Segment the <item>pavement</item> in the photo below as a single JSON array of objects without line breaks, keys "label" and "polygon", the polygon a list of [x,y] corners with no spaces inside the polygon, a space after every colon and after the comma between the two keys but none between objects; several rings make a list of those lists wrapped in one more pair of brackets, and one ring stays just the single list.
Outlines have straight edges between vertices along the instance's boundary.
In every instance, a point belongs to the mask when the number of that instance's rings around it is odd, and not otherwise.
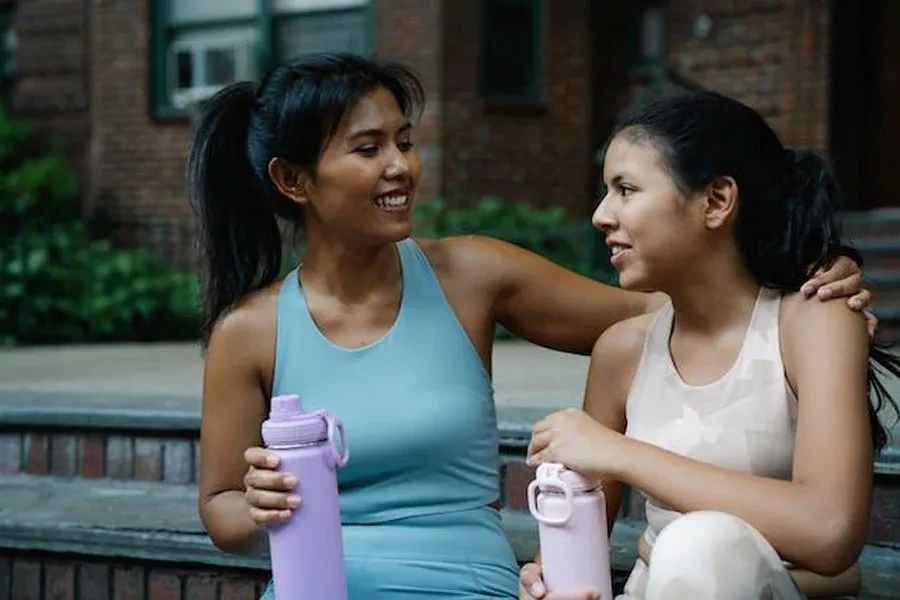
[{"label": "pavement", "polygon": [[[86,394],[121,395],[126,402],[129,396],[169,398],[168,403],[182,397],[186,403],[199,401],[202,389],[203,357],[200,346],[193,343],[166,343],[162,344],[80,345],[0,349],[0,392],[63,392],[80,396]],[[537,408],[560,408],[581,405],[589,362],[589,358],[549,350],[526,342],[505,341],[496,343],[493,357],[495,396],[498,405]]]}]

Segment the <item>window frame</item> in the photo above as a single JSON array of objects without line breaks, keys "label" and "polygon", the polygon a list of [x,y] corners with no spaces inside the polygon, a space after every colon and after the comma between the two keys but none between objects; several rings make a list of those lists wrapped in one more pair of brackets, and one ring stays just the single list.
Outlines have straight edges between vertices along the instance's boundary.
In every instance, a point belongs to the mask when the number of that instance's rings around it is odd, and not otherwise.
[{"label": "window frame", "polygon": [[[151,42],[149,113],[153,121],[163,123],[169,122],[182,123],[189,121],[191,110],[176,106],[173,100],[174,85],[172,63],[174,56],[173,47],[180,43],[174,39],[178,32],[193,31],[207,31],[252,26],[255,32],[256,53],[251,60],[252,66],[250,70],[258,77],[274,64],[275,23],[277,19],[310,14],[327,14],[363,10],[365,15],[364,36],[364,47],[368,53],[374,52],[375,42],[374,0],[366,0],[365,4],[357,7],[336,5],[333,9],[325,6],[308,9],[298,9],[275,12],[273,0],[257,0],[253,15],[249,17],[230,17],[192,21],[175,25],[170,24],[169,5],[172,0],[158,0],[149,3],[149,21],[152,25]],[[220,86],[208,86],[203,89],[214,93]],[[198,92],[198,97],[202,97],[202,92]]]}]

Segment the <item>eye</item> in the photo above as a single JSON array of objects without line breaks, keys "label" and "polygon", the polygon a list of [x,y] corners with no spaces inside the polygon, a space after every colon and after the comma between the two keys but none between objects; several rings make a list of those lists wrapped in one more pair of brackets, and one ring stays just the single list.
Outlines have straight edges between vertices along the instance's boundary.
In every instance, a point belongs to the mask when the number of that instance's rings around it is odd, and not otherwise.
[{"label": "eye", "polygon": [[620,184],[619,189],[620,196],[627,197],[636,191],[636,189],[626,184]]},{"label": "eye", "polygon": [[379,150],[379,146],[372,144],[361,146],[355,149],[355,152],[364,156],[369,157],[373,157],[377,154]]},{"label": "eye", "polygon": [[403,152],[407,152],[412,149],[416,145],[410,140],[405,140],[398,142],[398,148]]}]

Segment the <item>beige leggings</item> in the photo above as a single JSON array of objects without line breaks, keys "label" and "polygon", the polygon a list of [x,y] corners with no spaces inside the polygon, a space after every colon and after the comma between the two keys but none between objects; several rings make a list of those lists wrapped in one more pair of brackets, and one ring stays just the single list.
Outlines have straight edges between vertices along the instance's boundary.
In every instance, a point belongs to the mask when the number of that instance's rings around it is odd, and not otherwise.
[{"label": "beige leggings", "polygon": [[616,600],[803,600],[807,597],[799,590],[790,572],[775,550],[757,530],[738,517],[723,513],[707,511],[699,511],[680,516],[665,528],[653,544],[650,564],[639,558],[626,584],[624,592]]}]

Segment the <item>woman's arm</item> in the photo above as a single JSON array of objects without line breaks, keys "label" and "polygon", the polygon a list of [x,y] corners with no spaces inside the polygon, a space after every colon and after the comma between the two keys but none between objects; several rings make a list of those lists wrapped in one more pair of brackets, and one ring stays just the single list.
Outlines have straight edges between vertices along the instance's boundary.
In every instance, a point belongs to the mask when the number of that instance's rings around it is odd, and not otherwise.
[{"label": "woman's arm", "polygon": [[[640,357],[647,331],[654,315],[646,315],[612,325],[596,342],[592,352],[584,399],[584,412],[613,431],[623,432],[625,428],[625,404]],[[532,563],[523,567],[520,576],[519,596],[521,600],[530,600],[544,597],[545,589],[542,582],[540,567],[540,551]],[[622,483],[610,478],[604,478],[601,483],[606,506],[608,532],[612,529],[619,512],[624,487]]]},{"label": "woman's arm", "polygon": [[[784,319],[783,352],[789,379],[794,383],[800,403],[792,481],[783,481],[732,471],[680,456],[657,447],[627,438],[583,416],[557,413],[535,427],[533,462],[558,460],[599,476],[612,476],[642,490],[676,511],[716,510],[739,516],[758,529],[784,558],[820,574],[838,574],[854,562],[865,539],[872,478],[872,449],[867,411],[866,376],[868,338],[863,317],[848,310],[840,303],[805,302]],[[570,438],[564,446],[557,438]]]},{"label": "woman's arm", "polygon": [[210,339],[205,367],[201,424],[201,463],[199,487],[199,512],[207,532],[218,547],[227,552],[246,553],[258,549],[263,539],[263,530],[251,514],[251,507],[245,496],[245,476],[249,474],[244,452],[249,448],[261,445],[261,425],[266,416],[268,382],[262,364],[268,359],[271,363],[274,350],[274,315],[257,302],[237,309],[222,320],[215,328]]},{"label": "woman's arm", "polygon": [[[635,292],[604,284],[568,270],[536,254],[509,243],[482,236],[461,236],[442,240],[443,250],[451,259],[453,271],[461,274],[466,286],[474,288],[473,294],[483,294],[491,304],[491,317],[517,335],[536,344],[557,350],[588,355],[600,335],[615,323],[658,310],[666,301],[664,294]],[[832,298],[853,296],[854,308],[861,310],[868,305],[868,292],[854,296],[863,289],[857,264],[845,257],[840,257],[829,270],[818,274],[806,284],[813,290],[830,291]]]}]

